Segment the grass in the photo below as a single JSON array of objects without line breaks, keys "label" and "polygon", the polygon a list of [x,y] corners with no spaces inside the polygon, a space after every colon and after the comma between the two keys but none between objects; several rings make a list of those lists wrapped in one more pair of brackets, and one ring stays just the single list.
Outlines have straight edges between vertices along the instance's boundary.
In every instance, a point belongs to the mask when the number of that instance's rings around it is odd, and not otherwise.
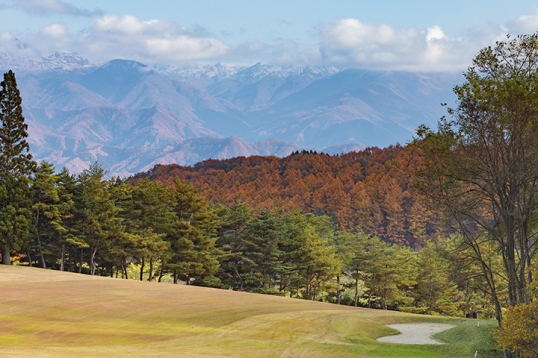
[{"label": "grass", "polygon": [[[182,356],[191,357],[472,357],[478,349],[480,356],[495,357],[488,329],[496,323],[483,320],[478,328],[475,320],[435,317],[349,307],[278,297],[196,287],[112,279],[32,268],[0,265],[0,356],[67,357],[117,356],[158,357]],[[401,345],[376,342],[377,337],[398,333],[384,324],[410,322],[440,322],[457,325],[452,329],[435,336],[449,343],[443,345]]]}]

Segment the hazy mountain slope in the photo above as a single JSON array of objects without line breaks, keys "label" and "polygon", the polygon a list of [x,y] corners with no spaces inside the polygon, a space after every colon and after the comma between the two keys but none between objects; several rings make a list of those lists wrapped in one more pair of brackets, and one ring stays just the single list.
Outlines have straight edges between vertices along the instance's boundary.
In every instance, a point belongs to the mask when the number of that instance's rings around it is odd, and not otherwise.
[{"label": "hazy mountain slope", "polygon": [[432,124],[443,115],[444,110],[440,105],[441,101],[448,102],[452,97],[450,84],[457,80],[456,76],[425,75],[406,73],[387,73],[353,70],[346,70],[329,77],[315,81],[302,90],[285,97],[267,109],[256,113],[253,123],[257,123],[257,128],[245,139],[250,140],[276,137],[299,144],[320,147],[329,146],[354,141],[370,146],[384,146],[410,139],[417,126],[423,123]]},{"label": "hazy mountain slope", "polygon": [[276,101],[300,90],[316,80],[330,75],[338,71],[337,69],[321,67],[290,66],[284,67],[273,67],[259,63],[253,66],[243,69],[233,75],[211,84],[207,86],[207,92],[216,97],[224,100],[230,103],[243,112],[254,112],[266,108]]},{"label": "hazy mountain slope", "polygon": [[74,74],[67,79],[62,76],[53,76],[46,74],[40,76],[33,74],[17,76],[18,86],[20,90],[24,105],[32,108],[55,109],[67,111],[93,107],[110,106],[113,104],[100,95],[88,89],[76,82],[77,75]]},{"label": "hazy mountain slope", "polygon": [[97,66],[75,54],[55,54],[41,58],[23,59],[0,55],[0,68],[16,68],[24,109],[29,125],[31,149],[37,159],[47,159],[58,165],[67,165],[76,172],[92,161],[98,160],[115,173],[132,173],[153,163],[175,161],[184,165],[212,157],[219,158],[240,155],[285,155],[292,151],[305,148],[340,152],[365,146],[382,146],[410,140],[415,128],[422,123],[433,126],[445,112],[440,103],[453,102],[452,86],[460,80],[457,75],[425,74],[402,72],[376,72],[360,70],[301,66],[275,67],[261,64],[245,67],[218,64],[208,65],[147,66],[136,61],[116,60]]}]

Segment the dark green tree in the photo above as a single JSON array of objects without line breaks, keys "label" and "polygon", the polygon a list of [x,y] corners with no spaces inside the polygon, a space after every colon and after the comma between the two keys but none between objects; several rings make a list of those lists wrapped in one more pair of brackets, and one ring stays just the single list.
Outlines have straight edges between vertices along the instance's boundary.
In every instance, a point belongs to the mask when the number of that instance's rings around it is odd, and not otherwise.
[{"label": "dark green tree", "polygon": [[282,216],[282,232],[279,245],[282,252],[281,260],[284,265],[280,276],[287,279],[291,289],[295,286],[296,296],[315,300],[321,291],[325,292],[328,288],[329,282],[336,289],[336,285],[331,281],[337,276],[341,269],[341,262],[333,245],[335,231],[334,224],[329,216],[317,216],[313,214],[305,214],[295,211]]},{"label": "dark green tree", "polygon": [[147,263],[149,264],[148,282],[153,280],[155,264],[164,257],[169,249],[169,242],[164,238],[174,233],[175,223],[175,214],[173,210],[173,190],[163,186],[160,182],[143,179],[133,187],[128,182],[116,187],[116,192],[121,193],[117,202],[121,209],[121,215],[127,224],[126,231],[131,234],[136,236],[136,242],[131,253],[133,257],[140,265],[140,280],[143,280],[144,271]]},{"label": "dark green tree", "polygon": [[282,257],[284,253],[279,245],[282,238],[283,223],[274,211],[264,210],[255,217],[242,234],[244,242],[247,248],[242,258],[243,279],[246,287],[256,292],[262,292],[275,293],[274,286],[280,279],[280,275],[286,271],[282,263]]},{"label": "dark green tree", "polygon": [[174,282],[177,283],[179,278],[189,284],[193,278],[197,284],[215,280],[214,274],[218,271],[220,251],[215,246],[217,238],[217,232],[220,222],[216,208],[212,205],[191,185],[182,183],[178,178],[174,182],[173,202],[174,201],[173,209],[175,213],[175,232],[169,238],[173,255],[167,265],[173,272]]},{"label": "dark green tree", "polygon": [[230,207],[225,207],[222,211],[221,225],[218,231],[219,240],[218,245],[223,252],[220,259],[221,265],[219,276],[223,284],[233,287],[234,290],[242,291],[244,285],[243,272],[244,260],[243,255],[247,247],[243,234],[252,219],[252,214],[250,208],[241,201],[238,201]]},{"label": "dark green tree", "polygon": [[119,216],[119,208],[116,206],[112,192],[113,180],[104,180],[105,171],[98,163],[94,163],[87,169],[82,172],[78,177],[79,190],[77,190],[75,198],[75,226],[74,228],[75,236],[90,249],[89,266],[90,264],[90,274],[94,275],[96,271],[96,260],[99,250],[110,245],[111,240],[119,238],[124,231],[122,219]]},{"label": "dark green tree", "polygon": [[1,83],[0,96],[0,121],[1,125],[0,132],[0,241],[3,251],[2,260],[4,264],[11,265],[11,250],[20,250],[28,241],[32,227],[31,206],[29,187],[29,180],[35,169],[35,164],[29,151],[29,146],[26,140],[27,136],[27,125],[22,113],[21,100],[14,73],[10,71],[4,74],[4,78]]},{"label": "dark green tree", "polygon": [[[65,233],[66,229],[63,224],[62,217],[63,206],[60,201],[58,184],[59,180],[59,176],[54,174],[54,169],[53,165],[43,160],[37,168],[34,176],[31,181],[31,191],[33,204],[32,208],[34,216],[34,224],[35,228],[34,233],[39,257],[43,268],[47,268],[44,251],[47,244],[53,244],[59,233]],[[30,263],[32,259],[29,257]]]},{"label": "dark green tree", "polygon": [[59,258],[59,270],[64,271],[68,265],[70,270],[75,271],[77,262],[76,263],[77,252],[89,246],[81,239],[77,235],[77,225],[80,215],[75,215],[75,199],[81,200],[81,188],[75,175],[70,174],[68,170],[64,167],[58,175],[58,185],[59,209],[61,216],[62,227],[66,230],[58,230],[58,236],[55,241],[55,245],[51,248],[55,253],[55,257]]}]

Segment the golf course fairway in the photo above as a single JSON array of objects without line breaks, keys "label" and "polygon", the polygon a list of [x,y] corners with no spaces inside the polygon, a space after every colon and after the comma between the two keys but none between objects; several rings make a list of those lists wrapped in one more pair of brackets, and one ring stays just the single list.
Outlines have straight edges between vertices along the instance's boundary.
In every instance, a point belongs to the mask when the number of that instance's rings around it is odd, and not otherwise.
[{"label": "golf course fairway", "polygon": [[[0,357],[118,357],[122,356],[145,357],[402,357],[472,357],[477,350],[481,357],[496,357],[495,345],[488,331],[497,323],[486,320],[471,320],[415,315],[392,311],[374,310],[287,298],[190,286],[116,279],[25,267],[0,265]],[[408,345],[376,342],[376,338],[399,333],[384,324],[432,322],[453,324],[454,328],[434,336],[447,343],[438,345]]]}]

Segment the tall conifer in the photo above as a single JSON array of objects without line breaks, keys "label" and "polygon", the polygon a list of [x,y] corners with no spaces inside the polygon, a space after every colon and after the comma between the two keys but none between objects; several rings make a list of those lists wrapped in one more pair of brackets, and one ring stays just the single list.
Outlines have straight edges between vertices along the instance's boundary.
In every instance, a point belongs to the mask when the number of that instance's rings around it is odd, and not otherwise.
[{"label": "tall conifer", "polygon": [[29,152],[29,146],[26,140],[27,134],[27,125],[22,114],[21,99],[14,73],[10,71],[4,74],[4,79],[0,85],[0,121],[1,125],[0,132],[0,243],[3,249],[2,262],[9,265],[11,261],[11,249],[20,250],[28,238],[31,227],[31,213],[30,208],[31,204],[28,183],[34,169],[35,165]]}]

